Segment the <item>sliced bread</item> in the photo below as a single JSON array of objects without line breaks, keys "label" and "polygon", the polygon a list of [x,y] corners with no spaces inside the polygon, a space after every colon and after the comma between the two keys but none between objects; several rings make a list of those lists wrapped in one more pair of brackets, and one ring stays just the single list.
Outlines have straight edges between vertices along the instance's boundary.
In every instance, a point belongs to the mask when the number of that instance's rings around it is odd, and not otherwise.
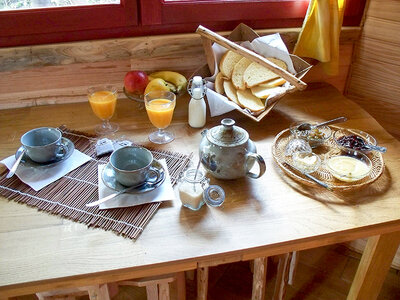
[{"label": "sliced bread", "polygon": [[278,90],[282,88],[278,87],[264,87],[260,85],[256,86],[251,88],[251,92],[255,97],[263,99],[267,99],[272,93],[277,91]]},{"label": "sliced bread", "polygon": [[241,55],[229,50],[223,56],[220,61],[219,65],[219,69],[222,74],[229,79],[231,79],[233,69],[235,65],[242,57]]},{"label": "sliced bread", "polygon": [[224,94],[224,87],[223,85],[224,81],[224,77],[222,73],[220,72],[219,72],[216,77],[215,82],[215,91],[220,94]]},{"label": "sliced bread", "polygon": [[250,111],[254,112],[258,112],[262,111],[265,108],[263,102],[258,98],[253,95],[250,90],[246,89],[247,90],[238,90],[237,92],[237,96],[238,100],[242,107],[248,108]]},{"label": "sliced bread", "polygon": [[237,104],[240,105],[240,104],[238,101],[237,95],[236,93],[236,89],[230,80],[224,80],[223,85],[225,93],[228,99]]},{"label": "sliced bread", "polygon": [[244,90],[246,89],[246,85],[243,79],[243,77],[244,73],[247,68],[247,67],[253,62],[248,59],[244,57],[238,61],[235,65],[233,69],[232,76],[232,82],[235,87],[240,90]]},{"label": "sliced bread", "polygon": [[[256,62],[252,62],[247,68],[244,73],[244,80],[246,84],[247,87],[253,87],[259,84],[267,82],[276,79],[280,77],[275,73],[267,68],[262,66]],[[286,63],[278,59],[272,58],[267,58],[268,60],[282,68],[286,70],[287,70],[287,67]]]},{"label": "sliced bread", "polygon": [[285,82],[286,84],[286,80],[282,78],[278,78],[273,80],[272,80],[265,83],[264,83],[257,85],[261,87],[270,88],[280,86],[284,84]]}]

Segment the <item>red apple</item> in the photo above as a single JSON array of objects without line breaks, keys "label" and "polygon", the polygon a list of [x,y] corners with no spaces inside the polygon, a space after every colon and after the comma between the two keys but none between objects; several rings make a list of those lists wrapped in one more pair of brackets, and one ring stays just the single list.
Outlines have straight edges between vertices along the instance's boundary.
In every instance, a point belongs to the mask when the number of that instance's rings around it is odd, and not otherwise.
[{"label": "red apple", "polygon": [[127,73],[124,78],[124,85],[126,92],[130,93],[131,94],[143,94],[147,85],[149,81],[148,77],[146,73],[142,71],[133,70],[128,72]]}]

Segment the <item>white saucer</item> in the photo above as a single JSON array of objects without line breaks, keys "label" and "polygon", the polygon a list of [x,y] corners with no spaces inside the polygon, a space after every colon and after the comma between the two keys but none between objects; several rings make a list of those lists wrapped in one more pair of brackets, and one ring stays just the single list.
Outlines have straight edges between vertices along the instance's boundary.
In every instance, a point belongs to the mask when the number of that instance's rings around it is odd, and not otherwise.
[{"label": "white saucer", "polygon": [[[138,194],[148,192],[153,190],[160,186],[164,182],[165,178],[165,171],[163,167],[157,160],[153,160],[152,167],[158,170],[160,174],[160,178],[155,184],[154,182],[155,178],[150,178],[150,180],[141,186],[129,192],[129,193],[134,194]],[[103,169],[101,176],[103,182],[107,187],[117,191],[125,190],[127,187],[119,183],[115,178],[114,171],[109,162]]]},{"label": "white saucer", "polygon": [[[45,163],[39,163],[32,160],[29,157],[25,152],[24,156],[22,157],[21,164],[22,164],[28,167],[47,167],[55,165],[64,161],[69,158],[72,154],[75,148],[73,142],[70,140],[64,137],[62,137],[61,142],[65,147],[68,151],[64,151],[64,147],[60,147],[60,151],[57,155],[57,157],[55,160]],[[21,146],[17,151],[15,155],[16,158],[18,158],[20,154],[23,150],[23,146]]]}]

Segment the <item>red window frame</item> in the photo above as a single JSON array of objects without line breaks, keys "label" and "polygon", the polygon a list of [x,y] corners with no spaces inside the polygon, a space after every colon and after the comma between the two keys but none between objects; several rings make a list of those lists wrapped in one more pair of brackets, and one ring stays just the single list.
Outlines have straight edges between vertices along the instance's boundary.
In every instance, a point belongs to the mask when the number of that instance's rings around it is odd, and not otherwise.
[{"label": "red window frame", "polygon": [[207,22],[241,20],[253,20],[280,19],[300,19],[304,18],[309,2],[308,0],[274,0],[254,1],[221,0],[217,1],[207,0],[183,0],[179,1],[151,0],[140,0],[142,11],[141,17],[143,25],[168,24],[190,23],[197,22]]},{"label": "red window frame", "polygon": [[[121,0],[121,4],[63,7],[46,8],[6,11],[0,11],[0,47],[20,45],[31,43],[56,42],[74,40],[68,37],[69,32],[76,36],[83,32],[98,29],[107,29],[134,26],[138,25],[138,5],[137,0]],[[50,33],[50,39],[45,37]],[[29,42],[24,42],[24,39]]]},{"label": "red window frame", "polygon": [[[270,0],[248,1],[244,0],[240,1],[236,0],[177,0],[173,1],[163,0],[140,0],[141,10],[141,21],[143,25],[157,25],[161,24],[165,25],[198,22],[203,23],[219,21],[220,22],[236,20],[245,20],[251,22],[258,21],[259,24],[265,24],[265,28],[274,27],[281,27],[273,25],[284,22],[294,24],[301,26],[308,7],[309,0]],[[366,0],[347,0],[344,15],[344,26],[358,26],[362,18]]]},{"label": "red window frame", "polygon": [[[98,39],[126,37],[161,34],[194,32],[198,25],[201,24],[215,31],[231,30],[238,24],[243,22],[255,29],[301,27],[308,5],[308,0],[261,0],[257,1],[235,0],[181,0],[177,1],[159,0],[121,0],[121,5],[103,5],[49,8],[0,12],[0,47],[4,47]],[[347,0],[344,19],[344,26],[359,26],[362,18],[366,0]]]}]

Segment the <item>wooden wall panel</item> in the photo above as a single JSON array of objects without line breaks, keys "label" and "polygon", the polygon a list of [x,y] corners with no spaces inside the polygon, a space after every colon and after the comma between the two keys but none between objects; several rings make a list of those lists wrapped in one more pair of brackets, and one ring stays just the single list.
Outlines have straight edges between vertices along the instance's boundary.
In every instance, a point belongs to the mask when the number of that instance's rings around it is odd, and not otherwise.
[{"label": "wooden wall panel", "polygon": [[345,93],[348,97],[352,98],[357,102],[372,115],[393,135],[400,139],[400,30],[400,1],[394,0],[370,0],[369,7],[367,11],[365,21],[360,40],[356,44],[353,56],[353,60]]},{"label": "wooden wall panel", "polygon": [[[92,41],[0,49],[0,109],[67,102],[76,102],[87,101],[86,90],[88,86],[103,83],[113,83],[122,91],[124,74],[131,69],[138,69],[146,71],[165,69],[180,71],[193,71],[206,64],[206,61],[200,37],[196,34],[182,34],[180,35],[171,35]],[[319,66],[314,67],[307,75],[308,82],[325,80],[343,91],[349,67],[353,44],[359,35],[360,30],[357,26],[343,29],[341,37],[341,56],[340,75],[333,77],[325,76]],[[279,30],[261,30],[257,32],[261,35],[279,32],[291,52],[298,37],[299,28],[288,28]]]},{"label": "wooden wall panel", "polygon": [[[362,31],[362,38],[367,38],[377,40],[377,41],[388,42],[395,44],[400,44],[400,17],[398,20],[380,19],[373,17],[367,17],[364,27]],[[372,0],[375,1],[377,0]],[[400,1],[399,4],[400,6]]]},{"label": "wooden wall panel", "polygon": [[370,1],[369,5],[368,14],[369,17],[375,17],[381,19],[395,20],[398,19],[400,13],[400,9],[399,2],[398,0],[373,0],[375,1]]}]

